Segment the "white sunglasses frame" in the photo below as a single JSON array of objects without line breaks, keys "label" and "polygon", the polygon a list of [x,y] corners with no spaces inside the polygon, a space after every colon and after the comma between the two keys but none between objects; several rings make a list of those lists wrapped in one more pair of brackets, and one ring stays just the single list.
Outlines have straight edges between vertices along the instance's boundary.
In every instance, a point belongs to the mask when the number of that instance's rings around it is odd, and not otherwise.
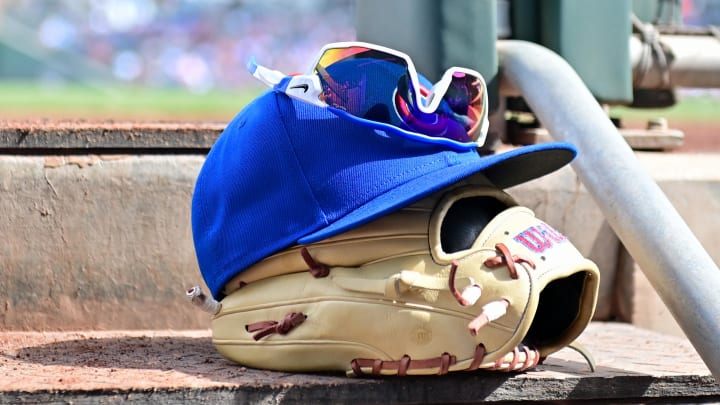
[{"label": "white sunglasses frame", "polygon": [[435,113],[448,89],[455,73],[460,73],[473,76],[479,80],[481,85],[483,106],[481,114],[477,138],[471,142],[480,146],[484,144],[489,126],[488,113],[488,97],[487,86],[483,76],[478,72],[469,68],[451,67],[446,70],[440,80],[433,85],[428,96],[423,98],[419,93],[420,85],[417,71],[409,55],[399,51],[379,45],[363,42],[354,41],[350,42],[339,42],[327,44],[321,48],[308,70],[311,73],[289,76],[279,71],[270,69],[257,64],[253,57],[247,64],[248,71],[256,78],[273,89],[285,78],[290,78],[283,91],[289,96],[317,106],[326,108],[330,106],[320,98],[323,88],[317,71],[318,65],[324,54],[329,50],[357,47],[380,51],[402,59],[406,62],[412,86],[414,90],[415,104],[420,111],[427,114]]}]

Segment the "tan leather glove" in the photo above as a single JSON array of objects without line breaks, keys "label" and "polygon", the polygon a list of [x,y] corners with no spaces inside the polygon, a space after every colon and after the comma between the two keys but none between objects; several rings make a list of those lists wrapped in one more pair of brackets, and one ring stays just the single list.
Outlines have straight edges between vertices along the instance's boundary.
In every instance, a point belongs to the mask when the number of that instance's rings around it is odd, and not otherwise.
[{"label": "tan leather glove", "polygon": [[213,343],[224,357],[250,367],[286,371],[344,371],[349,375],[373,374],[386,375],[443,374],[452,371],[483,369],[514,371],[531,369],[543,358],[573,342],[592,319],[598,294],[599,272],[595,264],[584,257],[565,236],[534,216],[530,209],[518,206],[506,192],[484,185],[466,185],[438,193],[363,226],[311,245],[295,246],[263,260],[235,277],[225,288],[226,295],[212,321]]}]

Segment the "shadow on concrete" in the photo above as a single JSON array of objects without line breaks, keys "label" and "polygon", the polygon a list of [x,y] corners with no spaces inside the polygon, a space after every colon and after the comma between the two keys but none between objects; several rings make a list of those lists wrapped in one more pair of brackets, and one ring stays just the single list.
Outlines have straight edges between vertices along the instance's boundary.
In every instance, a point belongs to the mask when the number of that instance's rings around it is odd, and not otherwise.
[{"label": "shadow on concrete", "polygon": [[[20,365],[35,365],[39,372],[63,366],[77,371],[103,369],[131,376],[130,382],[119,379],[113,388],[81,393],[71,390],[64,393],[62,383],[54,390],[39,392],[32,395],[5,393],[6,399],[58,400],[81,399],[88,395],[99,395],[108,400],[127,398],[128,393],[148,393],[147,401],[221,402],[292,404],[322,403],[355,404],[424,404],[539,401],[557,403],[593,401],[610,398],[615,402],[629,403],[643,399],[671,401],[674,396],[682,397],[695,389],[694,402],[704,402],[706,391],[718,386],[711,380],[693,380],[692,376],[659,377],[600,365],[594,374],[582,359],[551,357],[535,371],[514,374],[485,371],[466,373],[454,373],[444,376],[361,378],[348,378],[338,373],[284,373],[246,368],[224,359],[213,347],[210,337],[168,336],[120,336],[116,337],[87,337],[19,347],[1,355]],[[92,390],[92,374],[88,374],[87,388]],[[150,389],[147,381],[159,382]],[[145,385],[132,385],[142,380]]]},{"label": "shadow on concrete", "polygon": [[[204,399],[230,399],[239,403],[253,403],[271,400],[272,403],[343,403],[364,404],[413,403],[464,403],[481,401],[501,394],[502,398],[522,396],[522,375],[491,372],[457,373],[444,376],[364,378],[348,378],[342,373],[284,373],[246,368],[224,359],[214,348],[209,337],[162,336],[132,336],[107,338],[87,337],[24,347],[2,355],[23,363],[32,363],[43,367],[62,366],[84,369],[132,370],[138,380],[150,372],[155,380],[159,374],[172,371],[198,378],[189,382],[185,379],[174,386],[172,392],[182,389],[190,389]],[[131,383],[125,388],[120,380],[115,390],[134,390]],[[170,379],[174,373],[166,373]]]}]

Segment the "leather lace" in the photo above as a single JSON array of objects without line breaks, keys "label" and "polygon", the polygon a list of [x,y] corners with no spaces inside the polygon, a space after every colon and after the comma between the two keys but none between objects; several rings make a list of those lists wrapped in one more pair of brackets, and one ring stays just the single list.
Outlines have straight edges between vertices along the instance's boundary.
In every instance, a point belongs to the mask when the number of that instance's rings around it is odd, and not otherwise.
[{"label": "leather lace", "polygon": [[289,333],[293,329],[304,322],[306,320],[307,316],[301,313],[297,313],[293,312],[288,314],[281,320],[279,322],[275,321],[261,321],[246,325],[245,327],[247,332],[258,332],[253,335],[253,339],[257,341],[269,335],[276,333],[282,335]]},{"label": "leather lace", "polygon": [[[382,375],[384,371],[390,371],[399,376],[406,376],[409,370],[418,369],[438,368],[438,375],[443,375],[449,372],[449,367],[457,363],[457,356],[444,352],[440,357],[425,359],[412,359],[406,354],[399,360],[361,359],[355,359],[351,361],[351,368],[356,376],[369,375]],[[482,369],[505,372],[520,372],[535,368],[540,363],[540,356],[539,351],[524,345],[517,347],[509,354],[513,357],[506,359],[507,355],[503,356],[494,363],[490,365],[483,366],[483,361],[487,350],[483,344],[478,344],[474,353],[472,363],[464,370],[471,371]],[[363,371],[363,369],[371,368],[369,372]],[[522,359],[522,365],[519,364]]]},{"label": "leather lace", "polygon": [[[515,371],[524,371],[535,368],[539,363],[541,359],[538,351],[527,346],[524,345],[520,347],[516,346],[512,353],[512,359],[509,361],[507,366],[503,367],[505,360],[505,356],[502,357],[495,362],[493,366],[489,368],[489,370],[510,372]],[[520,354],[521,349],[525,355],[525,359],[522,365],[518,368],[516,368],[521,357]]]},{"label": "leather lace", "polygon": [[534,263],[531,259],[512,254],[505,244],[501,243],[497,243],[494,248],[499,252],[498,256],[486,259],[484,265],[490,268],[495,268],[504,265],[508,267],[509,274],[512,279],[518,279],[518,273],[515,264],[518,263],[524,263],[529,265],[533,270],[536,267]]},{"label": "leather lace", "polygon": [[455,284],[456,273],[459,265],[457,261],[453,260],[451,264],[448,283],[450,291],[454,298],[463,306],[469,306],[473,304],[465,299],[462,294],[457,288]]},{"label": "leather lace", "polygon": [[314,259],[310,254],[307,248],[303,247],[300,251],[302,257],[306,264],[308,265],[311,275],[316,278],[322,278],[328,276],[331,268],[327,265],[319,262]]},{"label": "leather lace", "polygon": [[[438,374],[441,375],[448,373],[449,367],[457,363],[457,357],[448,353],[444,353],[440,356],[435,358],[423,359],[412,359],[407,355],[402,356],[401,360],[360,359],[353,359],[351,362],[351,367],[356,376],[361,376],[367,374],[361,369],[366,368],[371,368],[370,375],[381,375],[383,370],[388,370],[393,371],[396,375],[401,376],[407,375],[408,370],[417,369],[438,368]],[[483,349],[480,355],[484,355],[484,347]]]}]

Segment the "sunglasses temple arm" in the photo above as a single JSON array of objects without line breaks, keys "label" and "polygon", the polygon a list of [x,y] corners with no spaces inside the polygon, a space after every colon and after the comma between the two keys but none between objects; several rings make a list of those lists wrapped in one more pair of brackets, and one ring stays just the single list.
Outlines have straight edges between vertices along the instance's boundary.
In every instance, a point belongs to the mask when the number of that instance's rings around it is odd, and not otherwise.
[{"label": "sunglasses temple arm", "polygon": [[267,85],[272,88],[280,82],[280,81],[287,76],[281,72],[276,70],[272,70],[257,64],[254,57],[251,58],[246,65],[248,72],[252,74],[254,77]]}]

